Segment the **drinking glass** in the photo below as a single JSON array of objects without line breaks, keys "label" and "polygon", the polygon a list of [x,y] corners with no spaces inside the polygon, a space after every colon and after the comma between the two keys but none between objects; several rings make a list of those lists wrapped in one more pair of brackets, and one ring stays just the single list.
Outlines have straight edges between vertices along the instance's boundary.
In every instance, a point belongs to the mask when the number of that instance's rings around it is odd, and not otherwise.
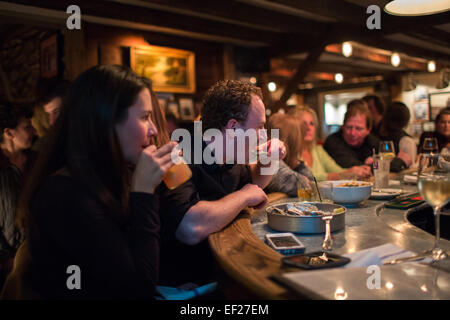
[{"label": "drinking glass", "polygon": [[172,190],[176,188],[187,181],[192,177],[192,172],[189,167],[185,162],[186,161],[182,160],[177,164],[176,164],[169,169],[163,178],[164,183],[165,183],[168,188],[168,189]]},{"label": "drinking glass", "polygon": [[329,181],[323,181],[318,183],[318,190],[320,194],[319,201],[320,199],[322,203],[334,203],[333,192],[333,182]]},{"label": "drinking glass", "polygon": [[379,145],[379,152],[381,159],[386,160],[391,160],[395,158],[395,151],[394,146],[392,141],[381,141]]},{"label": "drinking glass", "polygon": [[422,149],[424,153],[433,153],[435,154],[439,152],[438,146],[438,142],[436,138],[425,138],[422,147]]},{"label": "drinking glass", "polygon": [[297,183],[297,195],[301,202],[302,201],[313,201],[314,194],[315,194],[312,184],[308,185],[310,186],[306,186],[301,182],[303,181],[298,180]]},{"label": "drinking glass", "polygon": [[433,261],[443,260],[448,257],[447,253],[440,247],[440,209],[450,201],[450,174],[439,170],[436,165],[433,157],[424,157],[424,161],[422,171],[418,178],[418,185],[421,195],[428,204],[432,206],[435,219],[435,242],[431,253]]}]

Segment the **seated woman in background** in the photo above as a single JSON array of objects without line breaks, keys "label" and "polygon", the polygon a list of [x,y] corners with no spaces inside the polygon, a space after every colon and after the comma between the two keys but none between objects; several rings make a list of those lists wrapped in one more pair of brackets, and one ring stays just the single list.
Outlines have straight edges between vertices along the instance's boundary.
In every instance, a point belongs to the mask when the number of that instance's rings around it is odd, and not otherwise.
[{"label": "seated woman in background", "polygon": [[26,107],[15,107],[6,103],[0,103],[0,273],[3,269],[3,277],[0,274],[0,283],[1,285],[2,279],[9,271],[15,253],[24,238],[24,233],[15,226],[15,214],[18,202],[19,194],[31,168],[35,159],[35,154],[30,149],[35,133],[30,120],[32,116],[32,112],[30,108]]},{"label": "seated woman in background", "polygon": [[[120,66],[97,66],[86,71],[77,78],[63,103],[60,116],[56,122],[33,173],[32,179],[25,189],[21,203],[20,214],[27,225],[31,258],[30,275],[33,289],[44,298],[79,299],[153,298],[158,275],[159,257],[159,234],[158,197],[154,195],[155,189],[172,165],[171,152],[176,143],[169,143],[158,149],[150,140],[158,134],[152,119],[152,112],[157,106],[151,98],[152,93],[148,80],[138,76],[128,68]],[[73,265],[79,268],[79,290],[76,281],[70,283],[76,288],[70,290],[68,286],[70,274],[68,267]],[[134,172],[128,169],[134,165]]]},{"label": "seated woman in background", "polygon": [[279,113],[276,113],[269,118],[267,128],[269,135],[271,134],[271,129],[279,129],[279,139],[285,144],[287,153],[285,158],[279,162],[279,168],[269,184],[265,189],[266,193],[278,192],[282,192],[292,197],[296,197],[297,195],[298,184],[306,188],[310,186],[310,179],[313,179],[312,173],[305,165],[303,161],[299,160],[298,156],[301,152],[302,146],[301,142],[302,140],[300,121],[296,118],[291,116]]},{"label": "seated woman in background", "polygon": [[318,121],[317,116],[314,110],[305,106],[290,109],[288,114],[297,117],[300,121],[302,128],[302,151],[299,156],[311,170],[317,181],[346,179],[354,177],[361,178],[365,178],[365,170],[357,166],[346,169],[343,168],[336,163],[323,148],[322,146],[316,143],[316,129],[318,125]]},{"label": "seated woman in background", "polygon": [[394,102],[388,106],[383,117],[379,134],[381,140],[393,141],[396,157],[390,162],[390,172],[398,172],[407,168],[414,164],[417,153],[417,147],[414,141],[404,130],[408,125],[410,118],[410,113],[408,108],[403,102]]},{"label": "seated woman in background", "polygon": [[418,153],[422,153],[423,143],[426,138],[437,138],[439,151],[440,153],[444,147],[450,147],[450,107],[446,107],[440,111],[435,120],[435,131],[431,132],[423,132],[420,138],[418,149]]}]

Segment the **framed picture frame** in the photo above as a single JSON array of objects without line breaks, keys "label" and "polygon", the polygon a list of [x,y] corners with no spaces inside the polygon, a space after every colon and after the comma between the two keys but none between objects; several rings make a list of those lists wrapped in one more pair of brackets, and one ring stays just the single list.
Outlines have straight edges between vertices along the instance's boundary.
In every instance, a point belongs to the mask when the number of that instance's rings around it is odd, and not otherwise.
[{"label": "framed picture frame", "polygon": [[132,69],[139,75],[151,79],[154,91],[159,92],[190,93],[194,93],[196,89],[195,84],[195,57],[194,52],[164,47],[154,46],[139,46],[130,48],[130,64]]},{"label": "framed picture frame", "polygon": [[423,101],[417,102],[415,102],[413,106],[414,114],[414,118],[415,120],[428,121],[429,119],[429,104],[427,100]]},{"label": "framed picture frame", "polygon": [[57,33],[52,35],[41,42],[40,47],[40,72],[42,78],[52,78],[58,76],[58,66],[59,62],[58,58],[58,37]]},{"label": "framed picture frame", "polygon": [[194,104],[192,99],[188,98],[180,98],[179,100],[180,112],[181,120],[194,120],[195,116]]},{"label": "framed picture frame", "polygon": [[449,107],[450,107],[450,91],[446,91],[448,92],[440,92],[430,93],[429,96],[430,118],[430,120],[435,120],[436,117],[442,108]]},{"label": "framed picture frame", "polygon": [[180,115],[179,106],[177,102],[168,102],[167,107],[167,113],[170,113],[174,115],[176,119],[180,119]]}]

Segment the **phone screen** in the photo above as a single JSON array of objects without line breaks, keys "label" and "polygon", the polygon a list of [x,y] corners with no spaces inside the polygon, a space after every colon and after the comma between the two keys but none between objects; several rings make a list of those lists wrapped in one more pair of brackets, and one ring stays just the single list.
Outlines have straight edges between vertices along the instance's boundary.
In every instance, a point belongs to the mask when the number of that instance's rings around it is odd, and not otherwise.
[{"label": "phone screen", "polygon": [[271,241],[273,242],[276,247],[295,247],[299,246],[299,243],[291,236],[282,236],[280,237],[270,237]]}]

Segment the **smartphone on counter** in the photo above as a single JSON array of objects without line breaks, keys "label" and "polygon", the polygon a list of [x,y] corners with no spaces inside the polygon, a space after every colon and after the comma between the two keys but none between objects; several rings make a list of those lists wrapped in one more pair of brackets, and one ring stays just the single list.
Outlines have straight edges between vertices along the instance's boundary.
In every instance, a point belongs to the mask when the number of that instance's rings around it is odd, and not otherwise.
[{"label": "smartphone on counter", "polygon": [[284,255],[289,255],[303,253],[305,252],[305,247],[297,238],[293,233],[277,233],[275,234],[266,234],[265,239],[266,237],[266,243],[275,250]]}]

